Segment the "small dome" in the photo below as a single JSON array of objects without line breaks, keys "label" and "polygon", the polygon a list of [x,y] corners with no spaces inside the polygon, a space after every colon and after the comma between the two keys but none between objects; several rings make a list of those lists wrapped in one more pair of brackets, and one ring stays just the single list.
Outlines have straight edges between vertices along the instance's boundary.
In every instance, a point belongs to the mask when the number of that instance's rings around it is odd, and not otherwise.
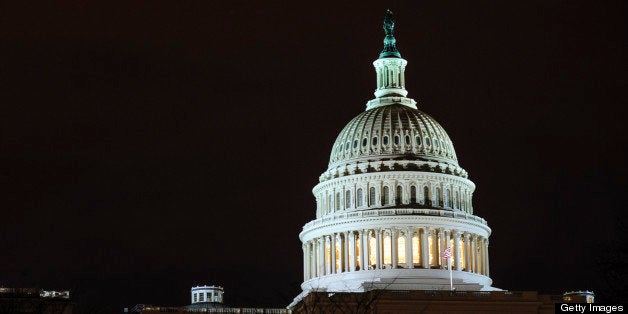
[{"label": "small dome", "polygon": [[329,164],[329,168],[365,161],[392,160],[420,160],[433,161],[450,165],[455,168],[459,167],[453,145],[449,137],[441,125],[428,115],[421,111],[401,104],[394,104],[373,108],[362,113],[350,121],[340,133],[333,146]]}]

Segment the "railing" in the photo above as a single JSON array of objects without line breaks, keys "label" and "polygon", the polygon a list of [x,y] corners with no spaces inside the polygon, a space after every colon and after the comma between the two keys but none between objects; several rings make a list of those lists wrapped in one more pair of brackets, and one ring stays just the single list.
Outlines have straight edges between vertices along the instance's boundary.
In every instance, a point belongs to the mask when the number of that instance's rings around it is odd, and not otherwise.
[{"label": "railing", "polygon": [[312,227],[321,225],[338,220],[351,219],[369,217],[405,215],[413,215],[434,216],[454,218],[469,220],[486,225],[486,220],[480,217],[464,212],[458,212],[446,210],[409,208],[399,208],[395,209],[379,209],[355,211],[343,212],[334,213],[312,221],[305,224],[303,228],[304,230]]}]

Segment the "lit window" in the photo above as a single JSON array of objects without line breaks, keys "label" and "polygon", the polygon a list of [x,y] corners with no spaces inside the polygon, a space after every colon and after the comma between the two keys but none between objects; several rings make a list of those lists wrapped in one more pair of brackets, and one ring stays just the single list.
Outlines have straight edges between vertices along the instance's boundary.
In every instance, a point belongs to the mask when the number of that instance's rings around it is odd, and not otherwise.
[{"label": "lit window", "polygon": [[432,266],[438,266],[437,255],[438,247],[437,243],[435,243],[433,234],[429,234],[428,238],[429,256],[429,265]]},{"label": "lit window", "polygon": [[355,257],[356,261],[355,266],[356,264],[356,270],[360,270],[361,268],[361,259],[362,255],[360,248],[361,247],[360,242],[361,240],[359,236],[357,234],[355,237]]},{"label": "lit window", "polygon": [[412,237],[412,250],[413,258],[412,256],[413,262],[413,264],[419,264],[421,263],[420,258],[420,243],[418,234],[417,234]]},{"label": "lit window", "polygon": [[368,237],[369,257],[369,265],[372,265],[374,269],[375,267],[377,262],[376,261],[376,254],[377,246],[376,239],[373,233],[372,235]]},{"label": "lit window", "polygon": [[335,256],[335,261],[336,265],[335,265],[337,272],[341,272],[341,258],[340,253],[341,247],[341,243],[340,241],[336,241],[335,244],[334,252]]},{"label": "lit window", "polygon": [[384,259],[383,257],[384,264],[388,264],[388,265],[392,264],[392,257],[391,247],[392,247],[391,243],[391,239],[390,235],[386,234],[383,239],[384,252]]},{"label": "lit window", "polygon": [[397,247],[398,263],[401,264],[405,264],[406,262],[406,237],[404,236],[399,236],[397,239]]},{"label": "lit window", "polygon": [[460,260],[460,267],[465,270],[466,270],[466,262],[465,264],[466,258],[466,253],[464,240],[461,238],[459,241]]}]

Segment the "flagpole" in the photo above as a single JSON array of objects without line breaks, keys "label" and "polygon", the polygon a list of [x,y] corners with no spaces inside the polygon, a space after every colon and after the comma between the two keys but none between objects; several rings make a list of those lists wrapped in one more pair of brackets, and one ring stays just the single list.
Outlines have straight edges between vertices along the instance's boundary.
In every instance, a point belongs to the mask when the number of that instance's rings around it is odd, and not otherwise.
[{"label": "flagpole", "polygon": [[450,274],[450,288],[452,292],[453,290],[453,277],[451,265],[451,258],[449,258],[448,261],[449,270]]}]

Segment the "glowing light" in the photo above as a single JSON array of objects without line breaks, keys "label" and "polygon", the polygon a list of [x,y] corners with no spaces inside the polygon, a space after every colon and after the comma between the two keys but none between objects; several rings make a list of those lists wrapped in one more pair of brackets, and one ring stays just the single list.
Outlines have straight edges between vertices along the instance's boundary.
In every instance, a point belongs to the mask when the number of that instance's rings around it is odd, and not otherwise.
[{"label": "glowing light", "polygon": [[418,235],[416,235],[412,237],[412,250],[413,258],[412,256],[413,262],[413,264],[420,264],[420,243]]},{"label": "glowing light", "polygon": [[384,238],[384,256],[383,261],[384,259],[384,264],[392,264],[391,255],[392,257],[391,250],[391,237],[388,235],[387,234]]},{"label": "glowing light", "polygon": [[400,264],[402,264],[406,263],[406,237],[404,236],[400,236],[397,240],[397,244],[398,262]]}]

